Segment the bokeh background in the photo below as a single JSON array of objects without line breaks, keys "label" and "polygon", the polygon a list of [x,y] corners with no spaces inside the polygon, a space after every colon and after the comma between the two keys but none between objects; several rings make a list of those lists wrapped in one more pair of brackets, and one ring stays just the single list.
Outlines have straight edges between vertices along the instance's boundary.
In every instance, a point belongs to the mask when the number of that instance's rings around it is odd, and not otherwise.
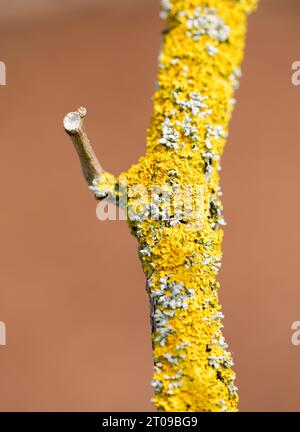
[{"label": "bokeh background", "polygon": [[[103,166],[115,174],[124,171],[144,153],[146,128],[150,117],[162,23],[159,18],[159,0],[17,0],[10,2],[0,0],[0,59],[7,64],[7,85],[0,88],[0,135],[1,145],[0,168],[0,319],[7,325],[7,346],[0,346],[0,411],[80,410],[145,411],[154,410],[150,403],[152,366],[148,302],[135,239],[131,237],[125,222],[99,222],[95,217],[96,203],[86,188],[75,153],[62,128],[63,115],[81,105],[88,107],[87,128]],[[225,335],[234,354],[240,398],[240,409],[244,411],[283,411],[300,410],[300,348],[291,344],[291,323],[300,319],[300,275],[299,271],[300,217],[299,193],[300,165],[300,88],[291,85],[291,63],[300,59],[300,0],[263,0],[257,13],[250,18],[246,57],[243,67],[243,78],[237,95],[238,103],[231,125],[231,133],[223,161],[222,185],[227,226],[225,231],[223,267],[220,276],[222,287],[220,293],[225,315]]]}]

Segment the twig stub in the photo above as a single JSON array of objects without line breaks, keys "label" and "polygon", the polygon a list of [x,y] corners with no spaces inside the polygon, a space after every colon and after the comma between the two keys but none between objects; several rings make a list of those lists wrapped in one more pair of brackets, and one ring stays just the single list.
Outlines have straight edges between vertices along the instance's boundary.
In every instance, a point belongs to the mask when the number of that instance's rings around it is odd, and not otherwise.
[{"label": "twig stub", "polygon": [[65,117],[63,122],[65,130],[71,138],[71,139],[79,157],[84,175],[86,180],[89,185],[92,185],[94,180],[97,178],[100,178],[101,174],[104,172],[94,152],[90,142],[86,133],[83,126],[83,120],[87,113],[86,108],[80,107],[77,111],[68,113]]}]

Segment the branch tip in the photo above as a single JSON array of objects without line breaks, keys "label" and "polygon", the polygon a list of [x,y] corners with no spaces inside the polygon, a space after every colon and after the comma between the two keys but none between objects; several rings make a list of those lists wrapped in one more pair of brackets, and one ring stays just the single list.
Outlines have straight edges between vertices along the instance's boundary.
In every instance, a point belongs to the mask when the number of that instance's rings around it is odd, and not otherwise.
[{"label": "branch tip", "polygon": [[76,110],[78,111],[68,113],[64,118],[63,122],[65,131],[69,134],[75,134],[79,132],[82,128],[83,124],[83,120],[87,113],[87,111],[85,107],[80,107]]}]

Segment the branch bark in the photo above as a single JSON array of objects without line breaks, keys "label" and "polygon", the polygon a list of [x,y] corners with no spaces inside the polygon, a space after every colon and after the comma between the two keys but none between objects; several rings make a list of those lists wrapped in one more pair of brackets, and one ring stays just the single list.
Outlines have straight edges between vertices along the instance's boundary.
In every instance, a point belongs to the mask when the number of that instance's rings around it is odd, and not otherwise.
[{"label": "branch bark", "polygon": [[[157,90],[154,97],[154,112],[151,125],[148,130],[146,155],[119,177],[125,178],[128,195],[126,209],[130,210],[128,220],[131,232],[138,238],[140,257],[146,277],[151,306],[152,334],[154,369],[152,384],[155,394],[153,401],[158,410],[178,412],[219,411],[237,411],[238,397],[232,358],[222,333],[222,322],[223,314],[219,303],[217,274],[220,268],[223,218],[219,181],[220,161],[228,132],[228,125],[234,105],[233,100],[234,91],[237,87],[246,33],[248,14],[255,9],[258,0],[209,0],[193,0],[186,2],[179,0],[165,0],[163,17],[167,18],[169,31],[165,33],[160,58]],[[120,203],[120,187],[116,188],[116,178],[101,169],[83,128],[83,119],[87,111],[82,108],[67,115],[64,122],[66,131],[71,137],[79,156],[85,177],[98,198],[118,196]],[[171,185],[192,190],[192,201],[196,202],[199,187],[203,188],[205,217],[200,229],[189,217],[189,212],[176,213],[175,207],[168,208],[164,193],[154,192],[158,186],[167,188]],[[146,206],[134,196],[136,189],[146,191],[151,200]]]}]

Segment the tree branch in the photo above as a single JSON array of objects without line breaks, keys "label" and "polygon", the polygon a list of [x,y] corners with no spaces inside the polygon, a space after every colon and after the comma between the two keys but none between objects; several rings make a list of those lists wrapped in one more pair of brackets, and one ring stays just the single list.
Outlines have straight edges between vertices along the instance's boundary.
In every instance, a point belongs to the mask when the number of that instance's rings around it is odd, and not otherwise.
[{"label": "tree branch", "polygon": [[96,179],[100,178],[104,171],[99,162],[94,152],[90,142],[86,133],[83,126],[83,120],[87,113],[86,108],[80,107],[77,111],[71,112],[65,116],[64,121],[64,128],[67,133],[70,137],[76,150],[79,157],[83,173],[86,180],[90,187]]}]

